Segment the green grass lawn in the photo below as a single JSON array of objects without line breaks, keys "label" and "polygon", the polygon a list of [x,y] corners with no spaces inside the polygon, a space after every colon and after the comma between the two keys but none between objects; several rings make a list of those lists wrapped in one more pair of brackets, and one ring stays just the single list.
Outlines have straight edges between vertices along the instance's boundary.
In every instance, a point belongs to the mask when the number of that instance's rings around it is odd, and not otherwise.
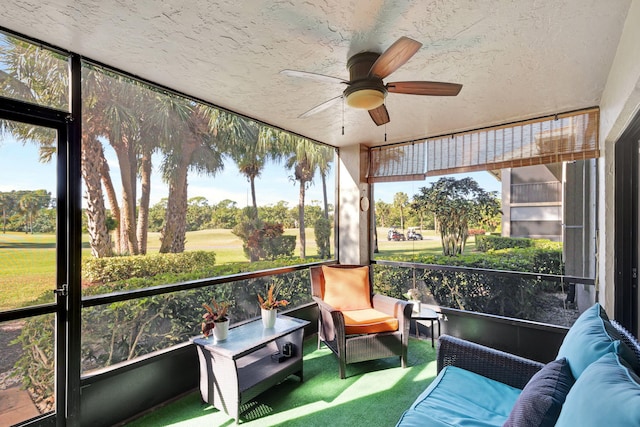
[{"label": "green grass lawn", "polygon": [[5,310],[24,306],[43,294],[49,293],[49,297],[44,302],[54,302],[53,290],[55,286],[55,265],[56,261],[55,246],[55,235],[17,233],[8,232],[0,235],[0,296],[0,309]]},{"label": "green grass lawn", "polygon": [[[421,254],[438,255],[442,254],[442,247],[439,234],[432,230],[423,230],[420,232],[423,236],[423,240],[409,241],[410,240],[400,241],[387,241],[387,234],[388,228],[377,228],[378,244],[378,253],[374,254],[374,258],[379,259],[384,259],[390,257],[405,256],[407,261],[411,261],[411,255],[416,254]],[[469,237],[465,249],[465,254],[475,250],[475,238]],[[406,229],[404,234],[406,235]]]},{"label": "green grass lawn", "polygon": [[[14,232],[0,234],[0,296],[0,310],[14,309],[31,304],[40,297],[45,298],[38,303],[54,301],[56,255],[55,251],[56,241],[54,234],[29,234]],[[228,229],[212,229],[186,233],[186,250],[205,250],[216,252],[216,264],[248,261],[242,250],[242,241]],[[306,229],[306,256],[317,256],[314,229]],[[148,253],[157,253],[160,247],[160,233],[149,233]],[[92,256],[88,243],[88,235],[84,235],[83,240],[82,258]],[[284,234],[298,236],[299,229],[287,229]],[[300,246],[299,240],[294,254],[299,256]]]},{"label": "green grass lawn", "polygon": [[[12,309],[32,304],[40,297],[39,303],[54,301],[55,273],[56,258],[55,251],[56,240],[54,234],[29,234],[14,232],[0,234],[0,293],[0,310]],[[247,261],[242,249],[242,241],[228,229],[211,229],[186,233],[186,250],[202,250],[215,251],[217,264]],[[437,254],[441,252],[440,239],[432,232],[422,232],[426,240],[418,241],[386,241],[387,229],[378,228],[379,253],[375,254],[375,258],[382,259],[392,256],[406,255],[410,261],[410,255],[416,253],[430,253]],[[318,255],[313,229],[306,229],[306,256]],[[157,253],[160,246],[160,233],[149,233],[148,253]],[[87,234],[84,235],[82,257],[91,257]],[[285,234],[298,236],[299,229],[286,229]],[[468,252],[474,248],[473,239],[469,239]],[[294,254],[300,255],[299,239]]]}]

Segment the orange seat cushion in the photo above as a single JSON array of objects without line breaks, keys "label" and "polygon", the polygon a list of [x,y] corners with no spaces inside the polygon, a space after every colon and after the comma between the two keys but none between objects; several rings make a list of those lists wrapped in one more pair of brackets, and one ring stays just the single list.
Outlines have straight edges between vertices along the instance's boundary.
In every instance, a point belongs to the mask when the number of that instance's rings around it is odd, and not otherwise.
[{"label": "orange seat cushion", "polygon": [[397,331],[399,326],[398,319],[374,309],[365,309],[361,310],[355,310],[343,311],[345,323],[345,332],[347,335],[356,334],[362,334]]},{"label": "orange seat cushion", "polygon": [[349,268],[342,268],[326,266],[322,266],[325,282],[323,300],[332,307],[338,310],[357,310],[368,309],[372,307],[371,302],[369,278],[369,266]]}]

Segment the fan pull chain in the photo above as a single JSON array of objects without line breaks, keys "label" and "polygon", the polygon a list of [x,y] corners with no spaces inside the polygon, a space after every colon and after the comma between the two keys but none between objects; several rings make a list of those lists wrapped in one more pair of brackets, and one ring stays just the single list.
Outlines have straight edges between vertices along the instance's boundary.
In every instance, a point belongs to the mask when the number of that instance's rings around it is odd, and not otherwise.
[{"label": "fan pull chain", "polygon": [[387,126],[385,122],[385,130],[384,137],[384,141],[387,142]]},{"label": "fan pull chain", "polygon": [[344,136],[344,121],[345,105],[344,107],[345,101],[343,97],[342,112],[342,135]]}]

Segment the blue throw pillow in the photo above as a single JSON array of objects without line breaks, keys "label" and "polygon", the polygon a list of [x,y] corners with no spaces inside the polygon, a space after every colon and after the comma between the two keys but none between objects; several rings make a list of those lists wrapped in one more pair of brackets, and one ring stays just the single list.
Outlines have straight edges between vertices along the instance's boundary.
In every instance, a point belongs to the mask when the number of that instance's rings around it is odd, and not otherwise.
[{"label": "blue throw pillow", "polygon": [[619,353],[631,366],[635,371],[640,364],[633,351],[620,341],[622,337],[611,324],[606,313],[598,303],[596,303],[580,315],[565,337],[556,358],[567,358],[574,378],[578,379],[584,370],[591,364],[607,353]]},{"label": "blue throw pillow", "polygon": [[556,426],[561,427],[622,426],[629,427],[640,426],[640,379],[618,355],[610,353],[590,365],[577,380],[567,396]]},{"label": "blue throw pillow", "polygon": [[522,391],[503,427],[551,427],[555,425],[566,397],[575,381],[566,359],[562,358],[551,362],[547,364],[531,378]]}]

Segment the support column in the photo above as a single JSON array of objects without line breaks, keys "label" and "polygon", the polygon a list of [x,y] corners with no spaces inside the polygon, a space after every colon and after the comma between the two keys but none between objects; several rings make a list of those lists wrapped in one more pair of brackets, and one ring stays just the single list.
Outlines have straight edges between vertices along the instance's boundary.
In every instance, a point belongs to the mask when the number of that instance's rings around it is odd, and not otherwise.
[{"label": "support column", "polygon": [[338,181],[339,189],[338,212],[338,239],[337,243],[338,259],[341,264],[369,264],[370,260],[369,220],[371,211],[367,203],[370,199],[370,187],[365,178],[368,162],[368,149],[364,146],[350,146],[340,148]]}]

